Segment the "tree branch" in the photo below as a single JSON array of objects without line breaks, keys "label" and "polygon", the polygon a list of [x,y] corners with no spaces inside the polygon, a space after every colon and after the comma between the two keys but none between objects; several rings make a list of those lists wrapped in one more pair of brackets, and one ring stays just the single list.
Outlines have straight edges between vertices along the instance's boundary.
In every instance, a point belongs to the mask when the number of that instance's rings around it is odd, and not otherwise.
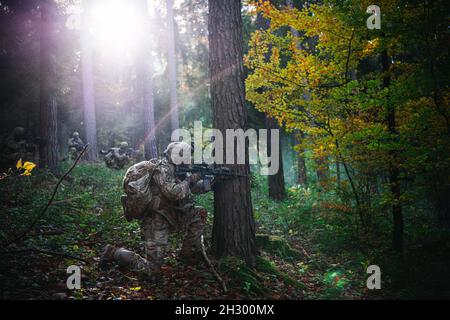
[{"label": "tree branch", "polygon": [[222,286],[224,293],[227,293],[227,289],[226,285],[224,281],[221,277],[217,272],[211,262],[206,253],[206,249],[204,243],[204,238],[202,234],[201,236],[201,244],[202,254],[204,259],[214,275],[218,281]]}]

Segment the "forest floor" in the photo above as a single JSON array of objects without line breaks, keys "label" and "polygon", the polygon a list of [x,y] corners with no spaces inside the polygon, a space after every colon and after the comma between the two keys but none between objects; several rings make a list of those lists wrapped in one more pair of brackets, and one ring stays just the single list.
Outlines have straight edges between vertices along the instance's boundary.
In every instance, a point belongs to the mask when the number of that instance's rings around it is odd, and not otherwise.
[{"label": "forest floor", "polygon": [[[172,247],[157,279],[148,280],[136,273],[123,270],[113,264],[103,269],[99,269],[99,257],[106,243],[121,246],[142,254],[143,250],[139,224],[126,222],[122,215],[119,197],[122,191],[121,183],[124,172],[107,169],[101,164],[92,165],[80,164],[68,180],[64,181],[53,204],[32,230],[21,240],[0,251],[0,299],[224,299],[378,299],[388,295],[366,289],[366,269],[370,262],[369,254],[362,254],[358,248],[353,248],[350,255],[344,250],[339,252],[337,247],[328,246],[326,250],[313,234],[322,234],[331,228],[327,234],[329,242],[338,245],[346,240],[339,239],[339,231],[336,226],[322,222],[323,228],[313,233],[308,228],[300,227],[289,215],[302,215],[301,210],[293,205],[298,199],[293,195],[283,204],[272,202],[261,192],[263,181],[253,181],[253,201],[258,228],[257,239],[260,254],[255,268],[249,268],[237,259],[229,258],[217,261],[212,258],[213,263],[227,284],[229,291],[225,293],[201,257],[197,265],[187,265],[179,260],[177,254],[181,235],[172,236]],[[9,177],[0,181],[2,213],[0,235],[1,242],[6,243],[22,232],[44,206],[57,179],[49,173],[39,173],[30,177]],[[81,290],[68,290],[66,283],[68,277],[67,268],[72,265],[81,266]],[[198,202],[210,210],[212,206],[212,194],[198,197]],[[210,215],[205,240],[209,244],[212,219]],[[302,210],[309,211],[307,201],[303,200]],[[309,219],[319,219],[311,213],[308,213]],[[303,220],[305,227],[309,220]]]}]

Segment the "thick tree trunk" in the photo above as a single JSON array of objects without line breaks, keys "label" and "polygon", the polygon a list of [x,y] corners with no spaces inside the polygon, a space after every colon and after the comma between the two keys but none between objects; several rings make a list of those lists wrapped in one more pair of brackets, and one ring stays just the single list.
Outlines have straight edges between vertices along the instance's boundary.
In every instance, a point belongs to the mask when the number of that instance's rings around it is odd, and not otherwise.
[{"label": "thick tree trunk", "polygon": [[171,126],[172,130],[179,129],[178,99],[177,98],[177,70],[176,59],[175,36],[175,32],[173,10],[173,0],[167,0],[166,4],[167,6],[167,14],[168,36],[168,67],[169,79],[170,101],[170,112]]},{"label": "thick tree trunk", "polygon": [[41,12],[40,67],[40,134],[42,141],[40,148],[40,166],[54,169],[58,166],[57,120],[56,86],[57,82],[56,73],[55,39],[56,35],[55,25],[56,13],[56,6],[53,0],[46,0],[41,2]]},{"label": "thick tree trunk", "polygon": [[[401,191],[399,175],[400,175],[399,168],[394,159],[390,164],[389,173],[389,179],[393,201],[392,210],[394,227],[393,234],[393,247],[398,252],[403,252],[403,216],[401,202]],[[390,77],[389,73],[390,65],[389,57],[386,50],[383,50],[381,56],[382,70],[384,74],[383,81],[383,86],[387,89],[390,85]],[[389,104],[387,108],[387,123],[390,134],[395,138],[398,134],[396,129],[395,106]],[[395,160],[395,154],[392,155]]]},{"label": "thick tree trunk", "polygon": [[156,131],[154,111],[154,97],[153,74],[153,70],[151,60],[151,56],[152,46],[150,36],[151,32],[148,14],[148,5],[147,0],[141,0],[141,12],[143,16],[143,27],[145,31],[143,35],[143,47],[140,53],[138,65],[139,65],[138,72],[140,92],[142,96],[143,115],[144,125],[144,153],[147,160],[158,157],[156,138]]},{"label": "thick tree trunk", "polygon": [[[283,161],[281,143],[280,139],[279,154],[279,169],[277,173],[273,175],[268,175],[268,181],[269,197],[275,200],[282,200],[286,198],[285,181],[284,176]],[[266,128],[268,131],[267,137],[268,139],[267,145],[268,149],[268,154],[272,157],[271,138],[271,129],[279,129],[277,122],[272,118],[266,116],[265,121]]]},{"label": "thick tree trunk", "polygon": [[[237,0],[209,0],[209,33],[210,57],[209,61],[211,92],[214,122],[214,127],[220,130],[225,137],[225,129],[246,129],[246,123],[245,92],[243,63],[241,1]],[[255,226],[252,207],[248,159],[247,154],[247,163],[243,165],[230,165],[231,170],[246,176],[219,180],[215,186],[213,237],[213,249],[218,256],[232,255],[242,257],[250,265],[254,265],[256,253],[255,232]]]},{"label": "thick tree trunk", "polygon": [[89,3],[85,0],[83,2],[82,30],[81,31],[81,59],[82,75],[84,115],[85,135],[86,141],[90,146],[86,156],[88,161],[95,161],[98,155],[97,146],[97,131],[96,122],[95,99],[94,86],[93,61],[93,55],[91,43],[92,40],[89,35],[89,16],[90,12],[89,7]]}]

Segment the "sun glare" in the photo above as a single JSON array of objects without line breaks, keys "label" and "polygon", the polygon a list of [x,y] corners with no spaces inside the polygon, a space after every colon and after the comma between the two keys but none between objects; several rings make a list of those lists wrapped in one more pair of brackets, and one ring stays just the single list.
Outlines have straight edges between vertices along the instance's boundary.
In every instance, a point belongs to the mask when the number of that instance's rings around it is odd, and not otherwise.
[{"label": "sun glare", "polygon": [[143,43],[145,34],[149,35],[149,32],[145,32],[145,25],[144,16],[136,5],[136,1],[112,0],[107,1],[100,1],[91,8],[90,21],[89,21],[92,37],[93,45],[98,47],[103,53],[114,54],[126,54],[140,48]]}]

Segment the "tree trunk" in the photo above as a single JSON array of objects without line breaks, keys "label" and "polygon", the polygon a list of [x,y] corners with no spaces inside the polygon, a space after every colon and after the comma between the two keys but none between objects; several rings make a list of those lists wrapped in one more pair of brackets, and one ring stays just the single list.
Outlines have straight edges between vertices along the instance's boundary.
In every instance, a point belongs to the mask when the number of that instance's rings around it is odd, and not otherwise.
[{"label": "tree trunk", "polygon": [[329,171],[327,158],[324,156],[319,156],[314,156],[314,160],[316,165],[316,173],[318,181],[321,185],[325,185],[328,182],[329,178]]},{"label": "tree trunk", "polygon": [[[307,186],[307,172],[306,163],[304,157],[300,154],[303,152],[299,152],[297,163],[298,170],[297,183],[304,186]],[[299,38],[300,36],[299,31],[292,27],[290,29],[292,34],[295,38]],[[297,144],[301,144],[301,139],[303,139],[303,133],[301,132],[296,135],[296,138]],[[286,0],[286,6],[293,8],[295,7],[293,1],[291,0]],[[302,50],[303,50],[303,48],[300,42],[297,42],[297,47]],[[309,95],[305,95],[305,100],[309,99]],[[301,2],[299,10],[300,9],[302,9],[303,5]]]},{"label": "tree trunk", "polygon": [[[298,170],[297,183],[301,185],[306,187],[307,185],[307,172],[306,163],[303,155],[302,154],[303,150],[299,150],[297,157],[297,166]],[[301,144],[301,140],[304,134],[300,133],[299,132],[296,136],[296,142],[297,144]]]},{"label": "tree trunk", "polygon": [[[241,4],[240,0],[209,0],[209,15],[208,19],[210,54],[209,62],[212,105],[213,111],[214,127],[222,132],[225,137],[225,129],[245,129],[247,120],[245,104],[245,94],[243,60]],[[255,227],[251,197],[248,157],[245,165],[228,165],[232,171],[245,176],[220,180],[215,184],[213,238],[213,249],[219,257],[230,255],[242,257],[250,265],[254,265],[256,256]]]},{"label": "tree trunk", "polygon": [[151,32],[148,14],[148,5],[147,0],[141,0],[141,12],[143,15],[143,27],[145,31],[143,35],[143,47],[139,55],[138,70],[139,86],[142,99],[144,127],[144,153],[147,160],[158,157],[156,138],[156,131],[154,111],[154,99],[153,76],[153,70],[151,60],[152,43],[150,38]]},{"label": "tree trunk", "polygon": [[170,112],[171,126],[172,130],[179,129],[178,99],[177,98],[177,71],[176,60],[175,37],[175,32],[173,10],[173,0],[167,0],[166,4],[167,8],[167,14],[168,36],[168,66],[169,78],[170,100]]},{"label": "tree trunk", "polygon": [[[282,160],[282,155],[281,142],[280,140],[279,157],[279,168],[278,172],[274,175],[268,175],[268,181],[269,197],[275,200],[281,200],[285,199],[286,195],[285,186],[283,165]],[[268,154],[272,156],[271,145],[271,129],[279,129],[277,122],[273,119],[265,115],[265,125],[268,132],[268,136],[267,134],[268,141],[267,145],[268,149]],[[265,30],[270,26],[270,20],[264,18],[262,14],[258,13],[256,21],[256,25],[258,29]],[[267,53],[265,57],[266,61],[270,60],[270,53]]]},{"label": "tree trunk", "polygon": [[[393,248],[398,252],[403,252],[403,218],[401,202],[401,191],[399,175],[400,175],[399,168],[395,160],[396,156],[392,154],[394,160],[390,163],[389,174],[389,179],[391,191],[393,199],[392,211],[394,227],[393,234]],[[396,128],[395,111],[395,107],[388,102],[387,111],[387,123],[389,132],[394,139],[398,134]],[[381,55],[382,69],[384,74],[383,81],[383,87],[388,88],[390,85],[390,77],[389,73],[390,65],[389,57],[386,50],[383,50]]]},{"label": "tree trunk", "polygon": [[84,114],[85,135],[86,141],[90,146],[86,156],[87,160],[91,161],[95,161],[98,155],[97,146],[97,130],[96,123],[95,100],[94,86],[93,63],[93,55],[91,43],[92,40],[89,34],[89,18],[90,10],[88,1],[84,0],[83,3],[82,26],[81,33],[81,59],[82,75]]},{"label": "tree trunk", "polygon": [[56,15],[56,4],[51,0],[46,0],[41,2],[40,10],[41,8],[40,53],[40,134],[42,141],[40,147],[40,166],[55,169],[58,164],[57,122],[57,112],[56,89],[57,80],[56,73],[55,39],[56,35],[55,23]]},{"label": "tree trunk", "polygon": [[336,171],[336,185],[339,190],[341,187],[341,177],[340,162],[338,158],[336,157],[335,161]]},{"label": "tree trunk", "polygon": [[[274,175],[268,175],[268,181],[269,197],[275,200],[282,200],[286,198],[285,182],[284,177],[283,161],[281,143],[280,139],[279,156],[279,168],[278,172]],[[265,121],[266,128],[268,131],[267,137],[268,141],[267,143],[268,155],[272,156],[271,139],[271,129],[279,129],[277,122],[272,118],[266,116]]]}]

